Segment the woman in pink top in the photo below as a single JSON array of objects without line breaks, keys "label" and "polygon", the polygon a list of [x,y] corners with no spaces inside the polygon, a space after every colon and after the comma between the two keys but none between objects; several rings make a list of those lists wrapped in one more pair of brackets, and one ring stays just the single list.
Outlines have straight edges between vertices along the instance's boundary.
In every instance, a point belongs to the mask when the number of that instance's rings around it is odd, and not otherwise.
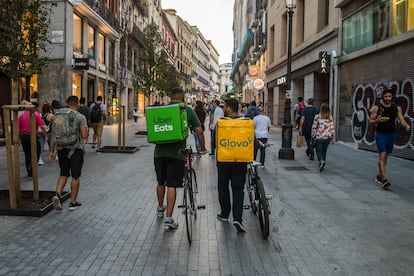
[{"label": "woman in pink top", "polygon": [[325,165],[327,149],[330,143],[334,144],[334,136],[335,132],[333,120],[328,104],[323,103],[320,109],[320,113],[315,116],[312,127],[312,136],[316,141],[316,154],[319,161],[319,169],[322,173]]},{"label": "woman in pink top", "polygon": [[[28,177],[32,177],[31,149],[30,136],[30,110],[26,110],[23,114],[19,116],[18,121],[18,126],[20,133],[20,139],[25,155],[25,163],[28,175]],[[37,160],[39,160],[40,154],[40,142],[37,135],[39,127],[40,127],[42,131],[46,142],[47,140],[47,134],[45,129],[43,120],[39,112],[35,111],[34,113],[35,123],[36,124],[35,129],[36,133],[37,153]],[[30,105],[31,103],[25,101],[21,103],[24,105]]]}]

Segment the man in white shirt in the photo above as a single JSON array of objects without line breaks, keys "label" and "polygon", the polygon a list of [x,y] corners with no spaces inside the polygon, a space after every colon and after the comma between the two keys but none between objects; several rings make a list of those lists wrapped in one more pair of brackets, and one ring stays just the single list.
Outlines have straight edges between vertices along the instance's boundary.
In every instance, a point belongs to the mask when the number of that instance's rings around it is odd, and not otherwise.
[{"label": "man in white shirt", "polygon": [[219,118],[224,116],[224,113],[222,108],[220,105],[220,101],[215,99],[214,104],[215,107],[213,116],[210,115],[210,120],[209,125],[211,136],[211,153],[210,151],[209,155],[215,155],[216,150],[215,137],[215,128],[217,121]]},{"label": "man in white shirt", "polygon": [[259,107],[259,115],[255,116],[253,119],[255,126],[255,140],[256,138],[255,146],[254,159],[256,160],[258,149],[260,149],[260,162],[262,167],[264,167],[265,157],[265,146],[268,140],[268,134],[271,124],[270,118],[266,115],[265,116],[263,107]]}]

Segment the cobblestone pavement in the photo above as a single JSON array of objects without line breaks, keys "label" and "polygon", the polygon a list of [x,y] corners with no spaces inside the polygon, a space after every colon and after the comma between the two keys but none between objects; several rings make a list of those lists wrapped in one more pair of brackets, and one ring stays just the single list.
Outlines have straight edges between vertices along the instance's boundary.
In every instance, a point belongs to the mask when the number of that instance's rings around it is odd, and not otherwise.
[{"label": "cobblestone pavement", "polygon": [[[270,141],[274,145],[267,149],[266,168],[259,170],[267,191],[273,194],[271,210],[271,232],[268,240],[262,240],[258,220],[246,209],[244,213],[244,223],[248,232],[239,235],[231,224],[215,220],[218,211],[217,176],[214,158],[206,155],[194,160],[200,191],[198,202],[206,205],[206,210],[201,210],[197,219],[193,244],[189,245],[186,238],[184,216],[175,209],[174,218],[181,224],[175,232],[164,232],[161,220],[156,217],[155,174],[153,167],[153,145],[148,144],[145,136],[134,135],[135,131],[144,129],[144,119],[140,117],[138,127],[131,121],[127,121],[126,146],[141,146],[136,153],[97,153],[87,146],[79,196],[82,207],[75,211],[68,211],[68,200],[63,205],[63,211],[52,211],[42,218],[0,216],[0,275],[414,275],[414,215],[413,162],[391,157],[388,165],[391,191],[384,191],[373,181],[377,168],[377,153],[358,150],[352,144],[338,143],[329,147],[326,169],[320,174],[316,161],[307,160],[303,149],[295,148],[295,160],[278,160],[281,135],[279,128],[271,128]],[[39,168],[40,190],[53,190],[59,172],[57,164],[48,162]],[[104,145],[117,145],[118,125],[104,127]],[[5,147],[0,147],[0,189],[7,189]],[[22,176],[22,189],[31,189],[31,179]],[[183,191],[178,190],[178,203]],[[23,156],[21,173],[24,174]],[[47,160],[47,152],[42,159]]]}]

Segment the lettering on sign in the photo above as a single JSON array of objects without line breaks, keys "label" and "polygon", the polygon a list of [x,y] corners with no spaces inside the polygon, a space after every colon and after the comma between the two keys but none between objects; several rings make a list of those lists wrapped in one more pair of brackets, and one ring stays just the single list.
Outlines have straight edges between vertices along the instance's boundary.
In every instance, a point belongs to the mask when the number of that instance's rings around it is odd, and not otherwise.
[{"label": "lettering on sign", "polygon": [[321,51],[323,52],[319,52],[319,72],[322,74],[327,74],[329,71],[330,60],[330,56],[327,51]]},{"label": "lettering on sign", "polygon": [[227,139],[221,139],[219,143],[220,143],[221,146],[226,147],[247,147],[252,143],[253,139],[250,135],[247,140],[242,141]]},{"label": "lettering on sign", "polygon": [[174,129],[172,123],[172,119],[171,117],[167,118],[163,118],[157,117],[155,118],[154,119],[154,132],[164,132],[173,131]]}]

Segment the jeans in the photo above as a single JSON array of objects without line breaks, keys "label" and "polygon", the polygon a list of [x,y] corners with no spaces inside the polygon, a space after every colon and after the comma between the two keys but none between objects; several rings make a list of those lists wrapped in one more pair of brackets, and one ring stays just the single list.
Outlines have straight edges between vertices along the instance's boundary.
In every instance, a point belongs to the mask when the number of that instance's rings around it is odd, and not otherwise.
[{"label": "jeans", "polygon": [[314,149],[312,145],[312,137],[310,136],[305,136],[306,143],[307,145],[306,154],[311,157],[314,157],[315,153],[314,154]]},{"label": "jeans", "polygon": [[232,208],[231,207],[229,185],[230,181],[231,182],[233,201],[233,220],[236,221],[242,222],[243,205],[244,193],[244,186],[246,177],[247,169],[247,163],[233,163],[217,162],[218,174],[218,189],[219,201],[221,209],[221,215],[224,217],[228,217]]},{"label": "jeans", "polygon": [[257,141],[263,142],[261,143],[266,144],[268,140],[268,138],[258,138],[254,145],[254,160],[256,160],[258,150],[260,149],[260,163],[263,165],[265,161],[265,147],[260,146],[259,142]]},{"label": "jeans", "polygon": [[210,130],[211,136],[211,153],[215,153],[216,148],[216,144],[215,129],[211,129],[213,130]]},{"label": "jeans", "polygon": [[320,162],[321,162],[326,160],[326,157],[327,149],[331,141],[331,138],[327,138],[329,139],[321,139],[316,141],[316,154],[319,161]]},{"label": "jeans", "polygon": [[197,151],[200,151],[201,147],[201,144],[197,133],[192,134],[194,135],[194,139],[195,145]]}]

